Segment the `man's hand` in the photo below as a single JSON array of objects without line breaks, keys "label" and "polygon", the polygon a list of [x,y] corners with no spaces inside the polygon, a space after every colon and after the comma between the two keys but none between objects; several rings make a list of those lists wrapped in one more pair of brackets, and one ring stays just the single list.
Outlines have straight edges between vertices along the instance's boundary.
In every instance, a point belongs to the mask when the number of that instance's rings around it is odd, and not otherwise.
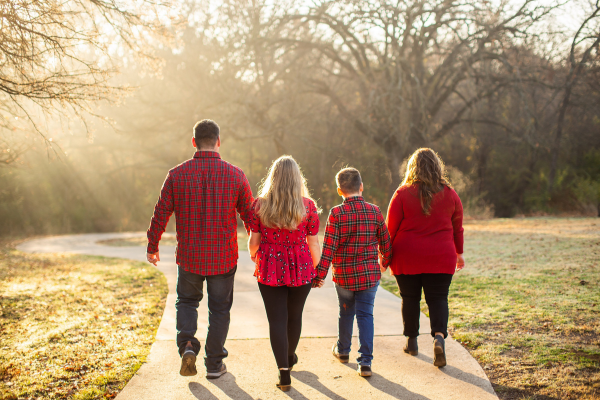
[{"label": "man's hand", "polygon": [[157,262],[160,261],[159,251],[155,253],[147,253],[147,261],[155,266],[157,266]]},{"label": "man's hand", "polygon": [[462,254],[457,254],[457,258],[456,271],[458,271],[462,270],[465,266],[465,262],[464,258]]},{"label": "man's hand", "polygon": [[321,288],[323,286],[324,282],[324,281],[317,278],[313,278],[312,283],[312,288]]}]

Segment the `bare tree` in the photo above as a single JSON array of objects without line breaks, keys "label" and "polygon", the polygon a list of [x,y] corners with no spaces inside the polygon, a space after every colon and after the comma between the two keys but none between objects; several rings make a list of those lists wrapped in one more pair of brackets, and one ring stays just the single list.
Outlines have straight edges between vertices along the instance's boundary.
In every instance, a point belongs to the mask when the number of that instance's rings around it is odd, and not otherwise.
[{"label": "bare tree", "polygon": [[567,59],[568,73],[565,78],[564,84],[559,87],[559,90],[562,94],[557,118],[555,135],[551,150],[550,170],[548,182],[548,190],[551,195],[555,182],[558,165],[558,161],[565,122],[565,117],[571,102],[571,98],[574,88],[589,68],[588,64],[591,62],[598,62],[598,57],[593,57],[593,52],[600,53],[600,1],[596,0],[590,3],[591,9],[574,36],[569,51]]},{"label": "bare tree", "polygon": [[[147,64],[159,62],[152,52],[152,43],[170,37],[167,27],[171,15],[166,2],[156,0],[73,0],[69,1],[47,0],[0,0],[0,129],[12,131],[33,129],[45,138],[44,130],[40,125],[45,117],[59,113],[83,118],[87,114],[94,114],[89,105],[97,101],[114,99],[117,94],[126,90],[125,86],[111,82],[123,61],[143,60]],[[10,162],[14,158],[5,158],[4,162]],[[24,128],[23,119],[28,124]]]},{"label": "bare tree", "polygon": [[[297,68],[307,71],[306,89],[325,96],[335,105],[339,113],[351,122],[355,130],[372,139],[385,157],[391,174],[390,191],[399,185],[398,169],[402,161],[415,147],[428,145],[443,137],[465,119],[466,114],[474,105],[515,81],[516,73],[506,53],[507,48],[528,36],[533,25],[550,12],[553,6],[530,0],[524,0],[520,7],[512,9],[504,1],[495,7],[488,1],[426,0],[396,1],[387,0],[370,2],[350,0],[325,0],[308,7],[299,3],[284,13],[269,11],[269,5],[252,4],[253,9],[261,8],[263,21],[252,25],[255,31],[260,32],[262,49],[268,48],[283,60],[282,53],[296,61],[285,69]],[[488,68],[481,68],[487,62]]]}]

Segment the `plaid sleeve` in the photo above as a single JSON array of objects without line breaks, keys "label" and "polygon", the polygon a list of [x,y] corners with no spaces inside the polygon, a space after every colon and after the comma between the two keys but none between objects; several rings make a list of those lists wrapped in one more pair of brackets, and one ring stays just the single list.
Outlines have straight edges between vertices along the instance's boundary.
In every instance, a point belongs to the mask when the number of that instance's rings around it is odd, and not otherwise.
[{"label": "plaid sleeve", "polygon": [[151,254],[158,252],[159,248],[159,242],[166,228],[168,222],[174,210],[173,193],[173,184],[171,174],[169,173],[164,181],[159,198],[155,206],[154,213],[147,234],[148,241],[147,252]]},{"label": "plaid sleeve", "polygon": [[336,216],[332,213],[330,213],[326,226],[322,255],[319,263],[317,266],[317,278],[321,280],[326,278],[330,266],[338,247],[340,238],[339,233],[339,229]]},{"label": "plaid sleeve", "polygon": [[249,231],[249,224],[252,220],[254,213],[253,208],[254,199],[252,193],[251,188],[246,176],[242,172],[242,181],[240,186],[236,205],[236,209],[245,225],[247,232]]},{"label": "plaid sleeve", "polygon": [[386,225],[380,210],[378,208],[377,213],[377,217],[378,231],[377,235],[379,246],[379,253],[381,254],[383,261],[383,266],[387,268],[390,262],[392,254],[392,245],[390,236]]}]

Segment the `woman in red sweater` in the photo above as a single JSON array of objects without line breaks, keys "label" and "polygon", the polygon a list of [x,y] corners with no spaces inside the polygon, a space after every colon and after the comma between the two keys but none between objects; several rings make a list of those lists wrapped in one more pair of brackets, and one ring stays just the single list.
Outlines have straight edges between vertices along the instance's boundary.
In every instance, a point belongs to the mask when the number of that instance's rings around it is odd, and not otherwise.
[{"label": "woman in red sweater", "polygon": [[407,341],[404,352],[414,355],[418,355],[417,338],[419,331],[420,303],[422,290],[429,309],[431,328],[431,334],[434,339],[434,365],[440,367],[446,366],[445,344],[443,340],[447,337],[448,311],[448,293],[454,272],[464,267],[463,250],[463,209],[459,196],[451,187],[445,175],[444,163],[432,149],[420,148],[410,157],[404,181],[392,197],[388,210],[387,223],[392,242],[392,258],[390,266],[392,273],[396,278],[402,300],[402,312],[404,331]]}]

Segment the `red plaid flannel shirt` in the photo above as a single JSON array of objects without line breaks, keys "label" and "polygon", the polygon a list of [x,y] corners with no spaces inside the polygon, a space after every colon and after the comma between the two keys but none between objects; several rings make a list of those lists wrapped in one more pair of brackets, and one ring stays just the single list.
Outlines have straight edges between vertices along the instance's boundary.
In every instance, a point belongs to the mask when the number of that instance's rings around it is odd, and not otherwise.
[{"label": "red plaid flannel shirt", "polygon": [[381,276],[378,260],[378,247],[383,260],[383,265],[387,267],[391,259],[392,250],[390,236],[380,209],[375,205],[365,202],[362,196],[354,196],[345,199],[342,204],[331,209],[326,228],[322,256],[317,267],[317,279],[323,280],[327,275],[330,264],[333,263],[333,281],[344,288],[353,291],[365,290],[373,286],[380,280]]},{"label": "red plaid flannel shirt", "polygon": [[147,234],[148,240],[147,253],[156,253],[162,235],[173,212],[176,218],[177,242],[176,261],[184,270],[203,275],[212,275],[223,274],[231,270],[237,263],[238,255],[236,209],[244,222],[250,221],[252,211],[253,197],[247,178],[241,169],[221,159],[219,153],[211,151],[197,151],[193,158],[170,170],[163,185]]}]

